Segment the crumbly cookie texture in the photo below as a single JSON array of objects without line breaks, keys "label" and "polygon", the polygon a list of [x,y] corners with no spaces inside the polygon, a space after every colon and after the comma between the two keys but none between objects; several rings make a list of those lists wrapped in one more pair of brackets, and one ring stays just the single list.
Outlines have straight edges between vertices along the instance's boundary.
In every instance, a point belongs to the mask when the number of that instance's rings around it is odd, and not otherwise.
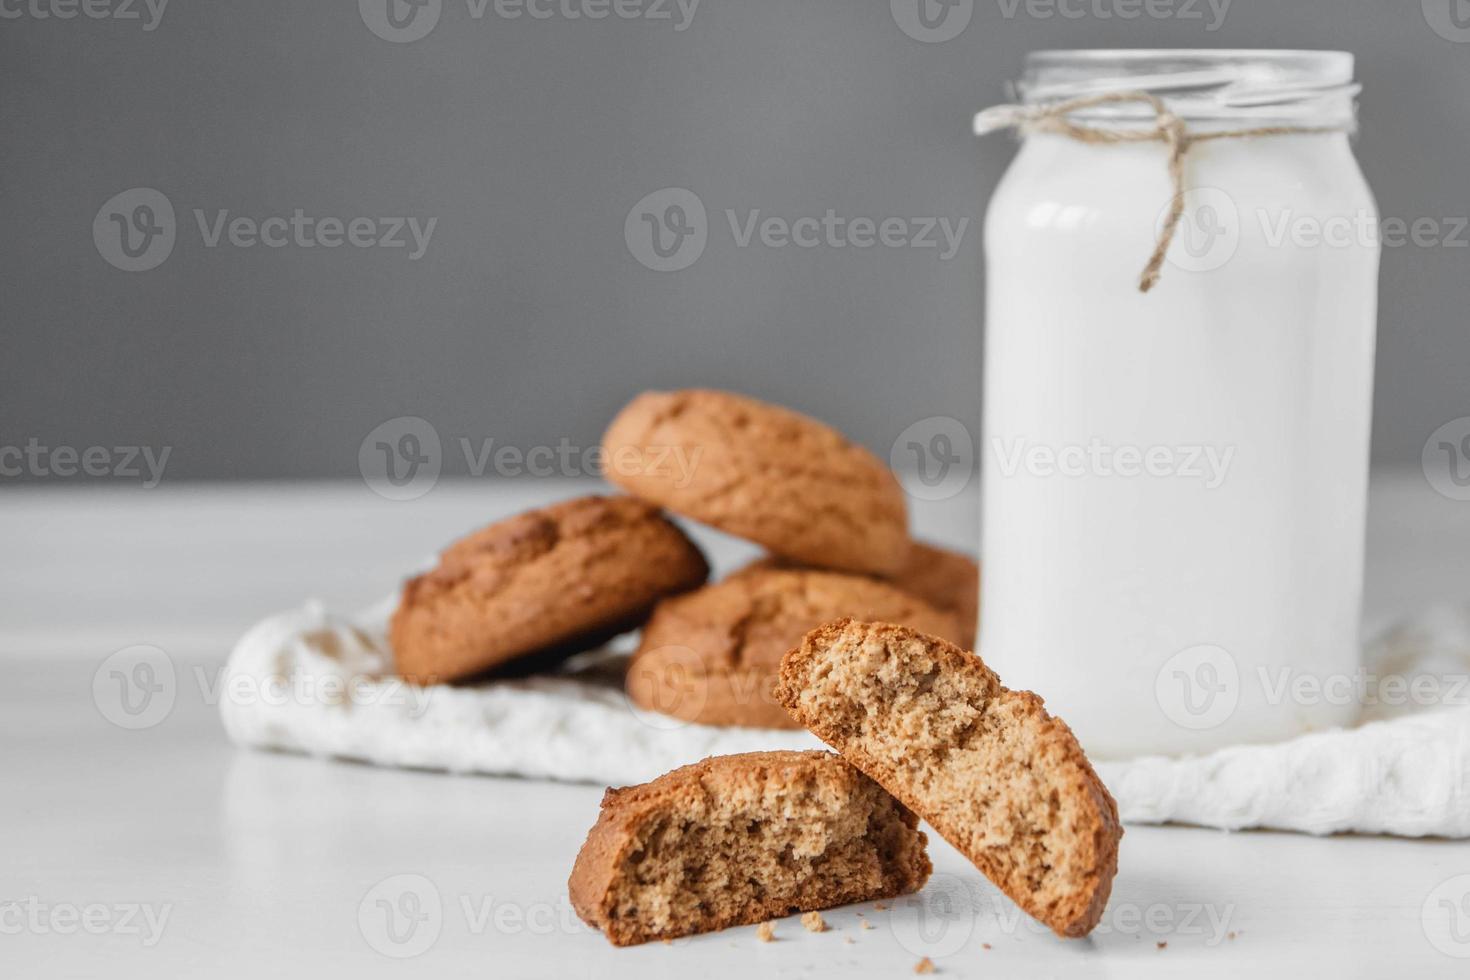
[{"label": "crumbly cookie texture", "polygon": [[436,568],[407,582],[389,628],[397,673],[420,684],[464,679],[533,654],[539,664],[572,654],[643,623],[659,598],[699,586],[706,580],[709,568],[696,546],[653,506],[634,497],[591,497],[571,500],[499,521],[449,546]]},{"label": "crumbly cookie texture", "polygon": [[624,685],[631,700],[641,707],[705,725],[795,729],[801,727],[775,699],[773,691],[782,658],[812,628],[843,617],[892,621],[957,640],[965,633],[957,617],[887,583],[865,576],[825,571],[768,567],[745,570],[722,582],[661,601],[643,631],[641,643],[630,664]]},{"label": "crumbly cookie texture", "polygon": [[1007,690],[978,657],[942,640],[899,625],[841,620],[813,631],[784,659],[775,695],[799,721],[919,814],[1029,914],[1064,937],[1084,937],[1099,922],[1115,876],[1121,828],[1116,806],[1066,725],[1046,712],[1041,699],[1030,692]]},{"label": "crumbly cookie texture", "polygon": [[822,422],[775,405],[724,391],[695,389],[640,394],[616,416],[603,438],[608,478],[629,492],[727,532],[759,543],[771,551],[810,566],[887,575],[900,570],[908,555],[906,502],[900,485],[881,460]]},{"label": "crumbly cookie texture", "polygon": [[759,752],[710,758],[632,788],[607,790],[598,820],[577,857],[569,882],[570,901],[583,920],[602,931],[613,944],[623,946],[766,921],[780,916],[916,891],[926,882],[932,869],[915,816],[870,779],[830,752]]}]

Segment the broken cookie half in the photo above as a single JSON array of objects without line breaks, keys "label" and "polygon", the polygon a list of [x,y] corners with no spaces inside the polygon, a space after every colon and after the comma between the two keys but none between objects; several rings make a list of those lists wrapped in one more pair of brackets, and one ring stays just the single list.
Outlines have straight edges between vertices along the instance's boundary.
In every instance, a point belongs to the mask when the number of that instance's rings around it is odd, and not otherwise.
[{"label": "broken cookie half", "polygon": [[673,771],[643,785],[606,791],[599,817],[576,860],[569,884],[571,902],[581,918],[620,946],[687,935],[855,902],[899,896],[922,888],[932,869],[915,816],[880,786],[836,755],[818,750],[716,756]]},{"label": "broken cookie half", "polygon": [[941,639],[893,624],[856,622],[848,618],[812,630],[783,660],[775,697],[800,722],[918,814],[1031,916],[1065,937],[1083,937],[1098,923],[1111,890],[1122,832],[1115,803],[1064,722],[1047,714],[1040,698],[1029,692],[1007,690],[977,656]]}]

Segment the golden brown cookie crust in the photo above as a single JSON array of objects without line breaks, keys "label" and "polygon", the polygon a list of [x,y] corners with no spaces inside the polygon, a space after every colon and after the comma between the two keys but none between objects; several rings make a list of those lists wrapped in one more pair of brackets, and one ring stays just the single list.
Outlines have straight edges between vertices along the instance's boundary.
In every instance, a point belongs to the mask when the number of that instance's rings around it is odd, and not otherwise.
[{"label": "golden brown cookie crust", "polygon": [[[978,563],[968,555],[916,540],[911,542],[903,566],[883,580],[921,599],[937,609],[955,614],[962,632],[954,639],[961,647],[973,649],[977,633],[979,614],[980,569]],[[732,573],[732,577],[763,569],[782,568],[787,569],[808,567],[777,556],[771,555],[756,560]],[[851,618],[900,622],[889,617],[855,615]]]},{"label": "golden brown cookie crust", "polygon": [[621,946],[719,929],[854,902],[893,897],[920,889],[933,870],[915,816],[867,777],[831,752],[757,752],[709,758],[635,787],[606,791],[598,818],[579,853],[569,880],[570,901],[581,918]]},{"label": "golden brown cookie crust", "polygon": [[899,570],[907,557],[906,502],[900,485],[879,458],[821,422],[781,407],[724,391],[691,389],[671,392],[644,392],[627,405],[612,422],[603,438],[607,478],[629,492],[727,532],[759,543],[771,551],[810,566],[885,575]]},{"label": "golden brown cookie crust", "polygon": [[425,684],[464,679],[533,654],[569,655],[641,624],[659,598],[702,585],[709,571],[704,558],[688,538],[652,506],[633,497],[590,497],[575,499],[499,521],[447,547],[436,568],[407,582],[389,628],[397,672],[406,679]]},{"label": "golden brown cookie crust", "polygon": [[957,618],[890,584],[864,576],[823,570],[770,568],[744,570],[722,582],[659,602],[645,629],[626,676],[626,693],[638,706],[704,725],[794,729],[801,727],[775,699],[773,691],[782,658],[811,629],[838,618],[851,617],[904,623],[926,632],[958,639],[964,630]]},{"label": "golden brown cookie crust", "polygon": [[1007,690],[978,657],[945,641],[901,626],[846,620],[816,629],[784,659],[776,697],[807,727],[915,811],[1033,917],[1066,938],[1086,935],[1101,918],[1116,870],[1121,829],[1116,806],[1065,723],[1049,715],[1036,694]]},{"label": "golden brown cookie crust", "polygon": [[[952,613],[959,621],[961,633],[954,641],[963,648],[972,649],[975,643],[979,617],[980,568],[977,562],[968,555],[915,540],[910,546],[904,566],[889,579],[893,584],[925,600],[937,608]],[[884,617],[853,617],[860,619],[884,619]]]}]

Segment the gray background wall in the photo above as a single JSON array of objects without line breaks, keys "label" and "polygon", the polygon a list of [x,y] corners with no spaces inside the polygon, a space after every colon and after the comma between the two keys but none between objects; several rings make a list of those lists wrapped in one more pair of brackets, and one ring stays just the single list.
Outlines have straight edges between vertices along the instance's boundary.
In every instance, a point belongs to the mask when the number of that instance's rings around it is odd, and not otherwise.
[{"label": "gray background wall", "polygon": [[[469,0],[445,0],[433,31],[410,44],[375,37],[353,2],[170,2],[153,31],[141,20],[38,17],[6,0],[0,26],[0,444],[172,445],[169,478],[357,475],[358,447],[371,428],[391,416],[422,415],[444,435],[520,445],[594,442],[614,408],[643,386],[717,385],[743,390],[825,416],[882,452],[907,424],[934,414],[979,420],[982,206],[1013,150],[1004,138],[978,142],[968,132],[972,112],[1001,98],[1027,50],[1048,47],[1311,47],[1355,50],[1364,87],[1359,153],[1386,216],[1447,218],[1470,209],[1470,45],[1443,28],[1454,0],[1233,0],[1219,25],[1206,2],[1188,4],[1199,17],[1071,18],[1052,7],[976,0],[970,25],[955,39],[925,44],[906,36],[883,0],[702,0],[684,31],[673,20],[505,19],[491,6],[476,20]],[[1470,411],[1470,249],[1409,247],[1384,255],[1375,442],[1379,461],[1412,462],[1432,429]],[[959,251],[946,261],[934,249],[737,247],[723,212],[768,214],[969,218]],[[391,248],[205,247],[193,209],[264,218],[301,208],[310,216],[438,218],[422,259]],[[94,246],[92,221],[109,197],[134,186],[159,189],[177,210],[177,241],[165,262],[146,273],[113,269]],[[682,272],[650,272],[624,245],[624,219],[640,197],[666,186],[692,189],[708,208],[708,244]],[[465,469],[451,451],[445,472]]]}]

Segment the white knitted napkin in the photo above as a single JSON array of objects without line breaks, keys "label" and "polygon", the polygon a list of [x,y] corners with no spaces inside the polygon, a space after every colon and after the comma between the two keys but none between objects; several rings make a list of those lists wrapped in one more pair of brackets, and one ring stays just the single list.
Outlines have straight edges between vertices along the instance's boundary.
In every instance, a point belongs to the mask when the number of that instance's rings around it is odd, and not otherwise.
[{"label": "white knitted napkin", "polygon": [[[413,687],[392,677],[384,627],[396,596],[354,617],[333,616],[316,603],[263,620],[239,640],[228,661],[221,708],[225,730],[237,744],[400,767],[622,785],[642,782],[705,756],[758,750],[821,747],[809,733],[707,727],[687,724],[630,707],[611,673],[593,665],[574,674],[489,683],[473,687]],[[1355,728],[1309,734],[1278,744],[1234,747],[1196,757],[1137,759],[1096,765],[1127,822],[1196,824],[1227,829],[1266,828],[1321,834],[1351,832],[1470,838],[1470,689],[1458,693],[1459,707],[1375,709]],[[1455,680],[1470,676],[1470,606],[1440,607],[1390,629],[1366,649],[1366,675],[1433,679],[1442,691],[1456,691]]]}]

